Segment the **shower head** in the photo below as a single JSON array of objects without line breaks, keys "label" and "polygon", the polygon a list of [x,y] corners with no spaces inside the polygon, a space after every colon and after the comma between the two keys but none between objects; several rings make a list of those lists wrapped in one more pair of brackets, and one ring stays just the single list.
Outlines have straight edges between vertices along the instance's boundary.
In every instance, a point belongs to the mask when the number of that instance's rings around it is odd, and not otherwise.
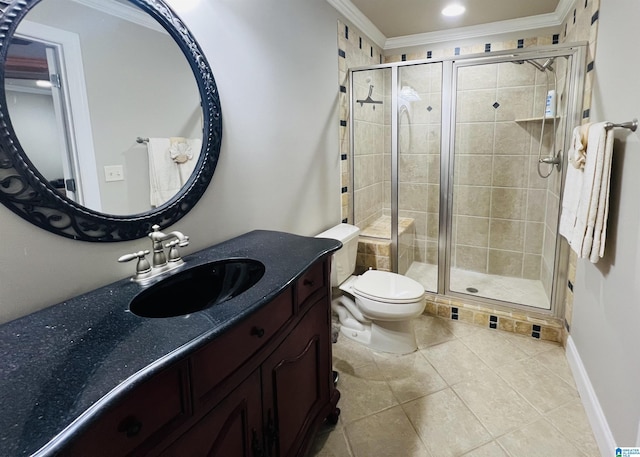
[{"label": "shower head", "polygon": [[533,66],[540,71],[544,72],[547,70],[554,71],[552,65],[555,59],[553,57],[547,59],[543,65],[534,60],[523,60],[511,61],[511,63],[517,64],[521,65],[525,63],[525,62]]},{"label": "shower head", "polygon": [[556,58],[550,57],[552,58],[548,58],[542,66],[543,71],[546,70],[554,71],[552,65],[555,59]]},{"label": "shower head", "polygon": [[544,66],[539,64],[537,61],[533,60],[527,60],[526,62],[533,66],[540,71],[543,72],[546,70]]}]

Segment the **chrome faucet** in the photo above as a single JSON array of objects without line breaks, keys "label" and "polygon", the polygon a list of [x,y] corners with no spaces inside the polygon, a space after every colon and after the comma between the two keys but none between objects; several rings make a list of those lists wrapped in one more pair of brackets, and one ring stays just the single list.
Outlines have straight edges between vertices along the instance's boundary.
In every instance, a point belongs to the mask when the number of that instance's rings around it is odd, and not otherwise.
[{"label": "chrome faucet", "polygon": [[148,235],[152,242],[152,250],[153,254],[152,259],[152,268],[160,268],[167,265],[167,257],[164,251],[163,242],[174,238],[178,243],[172,242],[167,245],[172,251],[175,250],[171,261],[175,263],[182,260],[179,255],[176,256],[177,246],[183,247],[189,245],[189,238],[177,230],[166,234],[160,231],[160,226],[156,224],[152,226],[152,230]]},{"label": "chrome faucet", "polygon": [[[189,237],[178,231],[173,231],[166,234],[160,231],[160,226],[152,225],[152,231],[148,235],[152,243],[152,263],[148,262],[145,257],[150,251],[146,250],[121,256],[118,260],[120,262],[127,262],[134,259],[138,259],[136,269],[136,273],[132,278],[134,281],[143,283],[163,273],[173,269],[184,263],[177,248],[189,245]],[[165,248],[169,249],[168,255],[165,254]],[[163,242],[173,240],[168,243],[163,246]]]}]

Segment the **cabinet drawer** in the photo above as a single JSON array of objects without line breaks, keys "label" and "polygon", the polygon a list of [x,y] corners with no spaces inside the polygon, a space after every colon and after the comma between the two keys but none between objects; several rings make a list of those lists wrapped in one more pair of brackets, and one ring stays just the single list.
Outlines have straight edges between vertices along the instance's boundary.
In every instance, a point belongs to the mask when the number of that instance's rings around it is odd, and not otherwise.
[{"label": "cabinet drawer", "polygon": [[302,306],[304,301],[315,292],[325,286],[324,269],[324,263],[318,262],[309,268],[296,282],[296,297],[298,306]]},{"label": "cabinet drawer", "polygon": [[160,373],[137,387],[127,394],[112,408],[86,430],[78,441],[72,444],[70,450],[61,454],[67,456],[99,456],[112,457],[116,455],[127,455],[147,440],[146,447],[153,441],[161,439],[190,415],[187,398],[187,374],[186,363],[182,363]]},{"label": "cabinet drawer", "polygon": [[272,337],[293,315],[292,292],[289,288],[272,302],[256,312],[197,352],[191,357],[192,369],[192,382],[193,396],[196,404],[206,402],[209,393],[226,378],[242,365]]}]

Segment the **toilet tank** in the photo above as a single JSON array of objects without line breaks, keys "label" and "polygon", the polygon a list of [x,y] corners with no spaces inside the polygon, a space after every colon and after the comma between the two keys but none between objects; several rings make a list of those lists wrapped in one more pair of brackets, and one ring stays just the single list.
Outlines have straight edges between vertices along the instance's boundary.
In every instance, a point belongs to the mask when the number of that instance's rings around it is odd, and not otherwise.
[{"label": "toilet tank", "polygon": [[358,243],[358,238],[360,231],[358,227],[348,224],[342,223],[319,234],[315,237],[334,239],[342,242],[343,246],[333,254],[331,274],[331,283],[332,287],[337,287],[355,272]]}]

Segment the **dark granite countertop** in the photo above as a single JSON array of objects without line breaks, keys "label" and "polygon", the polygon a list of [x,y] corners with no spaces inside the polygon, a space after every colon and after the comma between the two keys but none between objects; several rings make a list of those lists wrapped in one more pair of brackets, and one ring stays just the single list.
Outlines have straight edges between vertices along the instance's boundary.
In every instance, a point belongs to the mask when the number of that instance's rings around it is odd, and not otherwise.
[{"label": "dark granite countertop", "polygon": [[129,312],[129,302],[146,287],[125,279],[0,326],[0,456],[52,455],[82,424],[92,420],[119,395],[214,338],[270,301],[302,274],[312,263],[340,247],[340,243],[334,240],[304,237],[274,231],[254,231],[185,257],[186,264],[183,269],[226,258],[251,258],[265,264],[265,274],[253,287],[238,296],[211,308],[185,316],[166,318],[143,318]]}]

